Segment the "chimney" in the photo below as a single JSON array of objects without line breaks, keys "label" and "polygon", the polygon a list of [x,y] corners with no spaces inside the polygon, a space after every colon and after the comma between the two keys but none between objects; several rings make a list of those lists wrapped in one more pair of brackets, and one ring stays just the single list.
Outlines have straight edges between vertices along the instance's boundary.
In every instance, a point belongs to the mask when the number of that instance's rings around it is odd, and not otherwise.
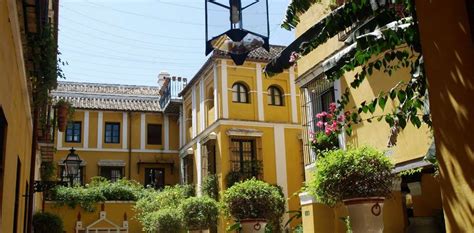
[{"label": "chimney", "polygon": [[161,71],[158,76],[158,81],[157,79],[158,87],[160,87],[164,84],[165,80],[165,79],[170,77],[170,74],[166,71]]}]

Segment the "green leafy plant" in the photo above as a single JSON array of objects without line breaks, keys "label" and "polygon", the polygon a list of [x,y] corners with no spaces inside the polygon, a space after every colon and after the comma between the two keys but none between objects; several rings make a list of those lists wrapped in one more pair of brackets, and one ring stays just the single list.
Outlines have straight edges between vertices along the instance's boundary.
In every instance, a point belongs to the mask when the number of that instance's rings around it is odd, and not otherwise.
[{"label": "green leafy plant", "polygon": [[227,188],[231,187],[232,186],[236,183],[240,181],[243,181],[254,178],[260,178],[261,175],[263,170],[263,162],[260,160],[252,160],[248,161],[243,161],[240,165],[240,170],[234,171],[230,171],[226,176],[226,180]]},{"label": "green leafy plant", "polygon": [[203,195],[206,195],[214,199],[214,200],[218,200],[219,196],[219,186],[218,179],[217,175],[213,174],[208,174],[203,180],[201,187],[201,188]]},{"label": "green leafy plant", "polygon": [[307,190],[324,204],[333,205],[346,199],[370,197],[386,197],[390,194],[394,176],[392,173],[393,165],[387,157],[381,152],[369,147],[362,147],[355,149],[351,148],[346,151],[340,150],[329,151],[321,158],[316,162],[316,171],[314,174],[314,179],[308,183]]},{"label": "green leafy plant", "polygon": [[69,187],[60,186],[54,189],[52,195],[52,200],[56,201],[56,204],[60,206],[66,205],[72,208],[79,206],[85,210],[91,212],[95,211],[97,203],[100,203],[106,201],[136,201],[143,195],[144,191],[143,186],[136,182],[123,179],[115,182],[111,182],[103,178],[93,178],[91,183],[83,187],[79,186]]},{"label": "green leafy plant", "polygon": [[167,231],[166,228],[164,232],[181,232],[177,229],[182,229],[182,213],[179,211],[181,203],[186,199],[194,195],[194,190],[193,186],[187,185],[178,185],[174,186],[167,186],[161,191],[157,191],[153,189],[145,189],[142,193],[135,205],[136,214],[136,218],[142,225],[145,232],[155,232],[168,226],[166,221],[170,221],[170,224],[177,224],[176,226],[169,228],[173,231]]},{"label": "green leafy plant", "polygon": [[192,230],[201,230],[208,229],[217,225],[219,211],[217,202],[213,199],[207,196],[201,197],[191,197],[183,201],[180,206],[180,210],[183,215],[183,222],[187,229]]},{"label": "green leafy plant", "polygon": [[225,191],[223,197],[223,204],[225,212],[231,215],[235,220],[248,219],[262,219],[271,220],[277,218],[283,214],[285,210],[285,199],[280,190],[276,187],[262,181],[253,178],[249,180],[237,183]]},{"label": "green leafy plant", "polygon": [[33,228],[35,233],[63,233],[64,228],[62,219],[58,216],[54,214],[46,212],[40,213],[42,212],[38,212],[33,215],[32,225],[33,223]]}]

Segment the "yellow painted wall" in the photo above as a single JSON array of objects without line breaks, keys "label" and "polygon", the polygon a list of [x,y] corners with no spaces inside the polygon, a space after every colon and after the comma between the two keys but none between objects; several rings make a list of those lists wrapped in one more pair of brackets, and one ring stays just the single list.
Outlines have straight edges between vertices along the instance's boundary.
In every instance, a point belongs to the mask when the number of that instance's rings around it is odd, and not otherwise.
[{"label": "yellow painted wall", "polygon": [[62,137],[62,145],[65,147],[69,148],[73,147],[75,148],[79,148],[83,147],[84,137],[84,112],[80,111],[76,111],[78,112],[75,112],[73,117],[71,121],[78,122],[82,123],[81,124],[81,142],[79,143],[74,143],[66,142],[65,139],[65,132],[63,133],[64,137]]},{"label": "yellow painted wall", "polygon": [[[101,204],[96,204],[96,212],[88,212],[79,207],[73,209],[69,207],[65,206],[58,206],[53,202],[47,202],[45,205],[45,212],[49,212],[60,216],[63,221],[64,227],[64,231],[67,233],[75,233],[75,228],[78,214],[80,214],[82,223],[84,228],[90,225],[99,219],[101,207]],[[141,224],[134,218],[135,212],[133,208],[134,204],[133,202],[106,202],[104,205],[107,219],[120,226],[122,226],[125,213],[127,216],[130,233],[143,232]],[[111,225],[100,224],[97,226],[108,227]]]},{"label": "yellow painted wall", "polygon": [[[227,85],[228,83],[228,101],[229,117],[230,119],[251,120],[258,120],[258,110],[256,90],[257,90],[256,75],[255,66],[250,63],[246,63],[240,67],[231,66],[232,62],[227,62],[228,66],[227,72],[228,76]],[[249,99],[248,103],[241,103],[232,101],[232,86],[237,82],[242,82],[248,89],[249,93],[248,97]]]},{"label": "yellow painted wall", "polygon": [[[141,150],[141,113],[131,113],[127,123],[127,141],[123,142],[123,112],[103,112],[103,125],[102,140],[103,149],[97,148],[98,111],[89,111],[89,148],[83,148],[84,132],[84,110],[76,110],[73,120],[82,122],[82,135],[81,143],[65,143],[65,132],[62,138],[64,149],[59,149],[54,155],[54,160],[59,161],[65,158],[69,152],[67,149],[74,146],[77,150],[77,154],[87,163],[84,169],[84,180],[87,184],[92,177],[99,176],[99,169],[98,162],[101,160],[120,160],[124,162],[125,166],[123,170],[124,177],[132,179],[142,183],[145,181],[145,168],[165,168],[165,184],[169,185],[173,185],[179,182],[179,159],[177,153],[170,153],[166,151],[156,152],[150,150],[164,150],[165,131],[162,113],[145,113],[145,150]],[[173,150],[177,151],[179,146],[179,129],[177,116],[168,116],[169,128],[169,150]],[[146,136],[147,124],[162,124],[162,145],[148,145],[146,141]],[[116,122],[120,123],[120,144],[115,144],[105,143],[105,122]],[[128,146],[124,150],[121,143],[126,143]],[[166,164],[157,162],[165,161]],[[131,146],[129,145],[129,139],[131,142]],[[134,150],[129,153],[129,149]],[[60,169],[58,169],[58,178]]]},{"label": "yellow painted wall", "polygon": [[420,196],[412,196],[414,216],[426,217],[434,216],[439,213],[442,208],[440,187],[438,181],[432,175],[428,174],[423,174],[421,180],[421,186],[422,192]]},{"label": "yellow painted wall", "polygon": [[[399,133],[397,146],[391,148],[387,148],[387,144],[390,133],[390,127],[383,119],[380,123],[375,119],[370,123],[365,121],[354,126],[352,136],[346,138],[347,144],[357,147],[364,145],[369,145],[386,152],[395,164],[425,156],[433,140],[431,136],[428,128],[425,124],[419,129],[408,123],[406,128]],[[350,111],[355,105],[359,106],[364,101],[370,102],[382,91],[386,92],[402,80],[407,81],[410,77],[407,69],[401,69],[390,76],[380,71],[376,71],[364,81],[358,89],[350,89],[350,104],[345,108]],[[341,80],[341,86],[344,91],[354,79],[354,75],[361,69],[355,69],[357,71],[346,73]],[[385,113],[391,112],[395,105],[389,98],[385,108]],[[383,113],[378,106],[374,116],[378,116],[383,115]],[[366,114],[362,113],[361,116],[364,119],[371,117],[370,113]]]},{"label": "yellow painted wall", "polygon": [[[13,232],[14,210],[15,198],[17,195],[19,202],[17,228],[19,232],[23,232],[23,225],[24,213],[26,209],[25,204],[25,199],[22,195],[26,193],[25,187],[29,177],[31,152],[32,134],[31,107],[29,101],[29,96],[27,88],[27,78],[25,75],[22,50],[22,41],[20,41],[20,22],[18,18],[18,14],[15,7],[23,7],[12,0],[0,1],[0,78],[1,82],[0,87],[0,107],[4,112],[8,125],[5,146],[6,144],[4,164],[3,190],[0,190],[1,194],[2,204],[0,211],[0,232]],[[20,177],[17,177],[17,160],[19,159],[21,163]],[[19,179],[19,192],[15,194],[15,188],[17,179]]]}]

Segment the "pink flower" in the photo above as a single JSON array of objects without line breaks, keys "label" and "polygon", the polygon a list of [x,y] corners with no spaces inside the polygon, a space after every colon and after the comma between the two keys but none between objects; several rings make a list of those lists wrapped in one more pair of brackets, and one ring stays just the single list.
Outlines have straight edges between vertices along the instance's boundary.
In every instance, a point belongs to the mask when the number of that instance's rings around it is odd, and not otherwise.
[{"label": "pink flower", "polygon": [[324,124],[322,121],[318,121],[316,125],[317,125],[317,127],[321,128],[325,125]]},{"label": "pink flower", "polygon": [[337,127],[337,122],[335,121],[333,121],[332,126],[333,129],[335,130]]},{"label": "pink flower", "polygon": [[335,111],[337,107],[336,103],[330,103],[329,108],[331,112],[334,112]]},{"label": "pink flower", "polygon": [[326,111],[325,113],[323,110],[323,112],[316,114],[316,116],[319,120],[320,119],[328,115]]},{"label": "pink flower", "polygon": [[329,136],[333,133],[332,132],[331,130],[327,128],[325,131],[325,133],[328,137]]},{"label": "pink flower", "polygon": [[327,118],[332,119],[333,118],[333,114],[327,114]]},{"label": "pink flower", "polygon": [[341,115],[336,119],[340,122],[344,122],[345,120],[345,115]]}]

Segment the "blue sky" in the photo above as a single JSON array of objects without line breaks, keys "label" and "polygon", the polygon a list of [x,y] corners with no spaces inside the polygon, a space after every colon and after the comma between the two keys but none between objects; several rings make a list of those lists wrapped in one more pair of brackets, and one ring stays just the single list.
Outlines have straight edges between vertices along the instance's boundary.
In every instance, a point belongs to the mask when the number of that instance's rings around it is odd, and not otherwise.
[{"label": "blue sky", "polygon": [[[60,4],[59,35],[59,49],[62,54],[61,59],[66,61],[70,64],[63,68],[67,81],[131,84],[136,85],[156,85],[156,79],[159,71],[168,71],[171,75],[192,78],[205,61],[204,47],[205,43],[204,34],[204,0],[198,0],[61,0]],[[271,44],[288,45],[294,38],[294,33],[280,29],[279,24],[282,20],[289,0],[269,0],[270,24],[270,40]]]}]

